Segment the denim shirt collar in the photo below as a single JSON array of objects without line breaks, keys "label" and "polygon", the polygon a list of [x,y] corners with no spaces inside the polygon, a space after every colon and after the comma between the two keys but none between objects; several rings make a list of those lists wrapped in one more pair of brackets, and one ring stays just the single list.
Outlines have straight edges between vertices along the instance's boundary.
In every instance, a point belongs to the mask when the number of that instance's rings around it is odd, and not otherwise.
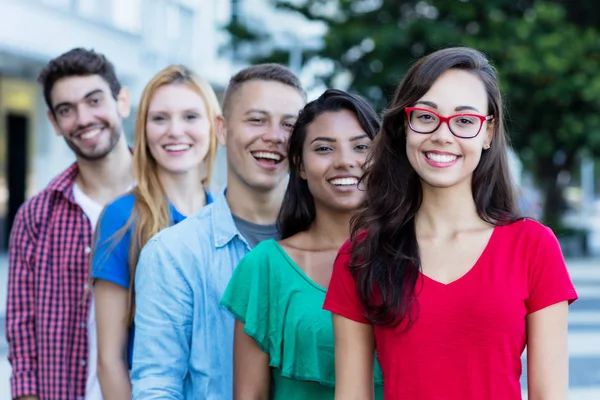
[{"label": "denim shirt collar", "polygon": [[226,189],[225,187],[214,199],[211,220],[213,235],[216,247],[222,247],[226,245],[237,236],[241,240],[248,246],[249,246],[237,228],[233,219],[233,217],[225,196]]}]

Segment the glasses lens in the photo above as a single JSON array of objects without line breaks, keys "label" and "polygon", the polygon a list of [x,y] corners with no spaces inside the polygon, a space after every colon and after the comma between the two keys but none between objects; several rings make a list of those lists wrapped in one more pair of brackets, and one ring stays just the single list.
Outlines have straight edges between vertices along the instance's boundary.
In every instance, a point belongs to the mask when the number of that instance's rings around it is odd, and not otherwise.
[{"label": "glasses lens", "polygon": [[450,120],[450,126],[453,133],[458,136],[463,137],[472,137],[477,135],[481,126],[481,121],[479,118],[472,116],[456,116]]},{"label": "glasses lens", "polygon": [[430,133],[434,131],[438,127],[439,123],[439,118],[433,113],[421,110],[415,110],[410,113],[410,125],[413,130],[420,133]]}]

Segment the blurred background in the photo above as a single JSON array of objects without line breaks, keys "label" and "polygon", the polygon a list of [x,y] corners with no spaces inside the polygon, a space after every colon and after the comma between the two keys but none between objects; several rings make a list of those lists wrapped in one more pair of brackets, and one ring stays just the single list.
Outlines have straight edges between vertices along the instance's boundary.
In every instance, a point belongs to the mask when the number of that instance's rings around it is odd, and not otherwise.
[{"label": "blurred background", "polygon": [[[41,190],[56,175],[75,160],[73,155],[48,122],[41,89],[35,80],[41,68],[50,59],[74,47],[92,48],[103,53],[114,63],[122,83],[131,89],[134,113],[142,90],[152,75],[172,62],[186,64],[208,79],[221,97],[230,76],[246,65],[267,61],[283,63],[299,74],[312,100],[329,86],[361,93],[381,112],[389,102],[401,77],[416,59],[439,48],[456,45],[472,46],[485,52],[498,69],[508,113],[507,126],[514,149],[509,156],[522,212],[551,226],[559,238],[571,275],[581,297],[572,307],[570,315],[571,399],[600,399],[600,2],[565,0],[206,0],[0,0],[0,326],[0,399],[11,398],[7,386],[10,369],[4,332],[7,266],[6,255],[7,239],[17,209],[25,200]],[[220,150],[214,178],[215,191],[224,187],[226,172],[224,152]],[[124,123],[131,144],[134,117]]]}]

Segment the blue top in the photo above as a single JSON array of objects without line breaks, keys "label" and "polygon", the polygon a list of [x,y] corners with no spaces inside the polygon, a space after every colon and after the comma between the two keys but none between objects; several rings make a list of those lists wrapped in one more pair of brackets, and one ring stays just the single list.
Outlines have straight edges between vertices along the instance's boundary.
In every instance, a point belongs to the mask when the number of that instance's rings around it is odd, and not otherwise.
[{"label": "blue top", "polygon": [[[123,234],[122,239],[119,235],[115,236],[127,223],[134,209],[135,197],[131,192],[118,198],[107,206],[100,217],[95,237],[95,247],[91,267],[91,277],[95,279],[101,279],[115,283],[129,290],[130,276],[129,253],[133,231],[133,225]],[[172,224],[177,224],[186,218],[170,203]],[[130,329],[128,352],[128,363],[131,368],[134,333],[133,323]],[[213,199],[211,194],[207,192],[207,204],[212,203]]]},{"label": "blue top", "polygon": [[131,374],[134,400],[172,400],[176,399],[231,400],[233,384],[233,341],[234,317],[219,304],[236,264],[249,252],[250,247],[235,225],[229,206],[223,192],[212,203],[175,226],[165,229],[153,237],[142,250],[135,277],[136,286],[135,349]]}]

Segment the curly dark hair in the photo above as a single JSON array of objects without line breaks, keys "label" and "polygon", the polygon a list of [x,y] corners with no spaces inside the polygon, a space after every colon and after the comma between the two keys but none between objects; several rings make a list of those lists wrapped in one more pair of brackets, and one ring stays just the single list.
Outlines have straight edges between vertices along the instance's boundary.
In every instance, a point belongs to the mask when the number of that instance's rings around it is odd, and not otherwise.
[{"label": "curly dark hair", "polygon": [[335,112],[346,110],[355,114],[360,126],[370,139],[374,139],[380,127],[380,120],[373,108],[360,96],[334,89],[328,89],[317,99],[307,104],[300,113],[290,136],[288,145],[289,181],[277,221],[278,227],[283,239],[294,235],[300,232],[307,230],[314,221],[316,214],[314,199],[308,187],[306,180],[302,179],[300,174],[303,156],[303,148],[307,133],[308,127],[319,116],[326,112]]},{"label": "curly dark hair", "polygon": [[356,280],[357,290],[368,319],[375,325],[403,326],[407,330],[417,314],[416,288],[421,267],[415,228],[415,217],[422,203],[422,189],[419,177],[409,162],[406,151],[407,120],[404,109],[414,105],[443,73],[450,69],[459,69],[471,72],[481,79],[487,91],[489,113],[494,116],[493,146],[484,152],[472,176],[472,191],[478,215],[483,220],[494,225],[504,225],[520,219],[507,160],[508,140],[504,125],[503,104],[496,71],[481,52],[470,48],[457,47],[439,50],[419,60],[408,72],[397,88],[392,104],[384,114],[381,132],[374,145],[363,178],[367,187],[365,204],[352,220],[352,252],[349,268]]},{"label": "curly dark hair", "polygon": [[43,92],[45,101],[49,109],[54,112],[51,101],[51,92],[56,82],[60,79],[72,76],[81,76],[98,75],[104,79],[108,84],[110,88],[112,96],[116,99],[121,89],[121,85],[117,77],[114,66],[104,55],[91,50],[80,48],[75,48],[53,59],[43,68],[38,77],[38,81],[43,87]]}]

